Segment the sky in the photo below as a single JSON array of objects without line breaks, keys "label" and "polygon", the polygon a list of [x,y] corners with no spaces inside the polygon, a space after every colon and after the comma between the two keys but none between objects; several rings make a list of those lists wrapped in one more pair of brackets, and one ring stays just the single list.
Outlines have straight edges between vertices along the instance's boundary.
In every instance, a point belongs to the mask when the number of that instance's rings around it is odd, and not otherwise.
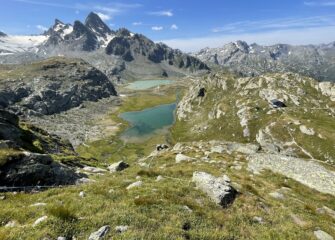
[{"label": "sky", "polygon": [[209,0],[205,1],[199,0],[125,0],[121,1],[103,0],[0,0],[0,31],[13,35],[40,34],[52,25],[56,18],[66,23],[72,23],[76,20],[84,21],[86,17],[91,11],[96,12],[113,30],[124,26],[133,32],[143,34],[155,41],[164,43],[187,52],[200,50],[205,47],[218,47],[232,41],[243,40],[248,42],[269,45],[278,43],[299,44],[320,44],[335,41],[335,0]]}]

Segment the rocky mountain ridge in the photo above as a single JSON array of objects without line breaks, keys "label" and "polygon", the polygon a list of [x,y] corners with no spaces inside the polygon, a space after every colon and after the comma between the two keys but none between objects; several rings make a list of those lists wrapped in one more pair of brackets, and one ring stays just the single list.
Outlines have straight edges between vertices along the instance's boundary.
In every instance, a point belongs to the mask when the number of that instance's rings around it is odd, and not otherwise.
[{"label": "rocky mountain ridge", "polygon": [[181,51],[170,48],[164,44],[159,43],[155,43],[144,36],[140,34],[135,34],[126,29],[122,28],[117,31],[111,30],[101,19],[96,13],[91,12],[87,17],[84,23],[76,20],[73,25],[64,23],[56,19],[54,25],[41,36],[17,37],[17,41],[11,37],[0,37],[0,52],[2,56],[0,63],[5,64],[16,63],[14,64],[26,63],[54,56],[60,56],[81,58],[88,62],[102,71],[109,77],[115,79],[128,79],[137,76],[137,78],[144,77],[153,77],[182,76],[194,73],[210,71],[208,66],[194,57],[183,53]]},{"label": "rocky mountain ridge", "polygon": [[10,109],[19,114],[27,116],[36,114],[39,115],[48,115],[65,111],[78,106],[85,101],[96,101],[102,98],[118,95],[113,85],[103,73],[82,60],[78,59],[67,59],[58,57],[21,66],[17,66],[5,67],[0,70],[0,106]]},{"label": "rocky mountain ridge", "polygon": [[257,76],[265,73],[286,72],[293,72],[314,78],[320,81],[335,81],[334,75],[335,71],[334,63],[335,55],[335,43],[333,43],[319,45],[294,46],[286,44],[278,44],[271,46],[263,46],[256,44],[252,44],[250,45],[243,41],[229,43],[220,48],[205,48],[194,54],[199,59],[213,66],[221,66],[243,76]]}]

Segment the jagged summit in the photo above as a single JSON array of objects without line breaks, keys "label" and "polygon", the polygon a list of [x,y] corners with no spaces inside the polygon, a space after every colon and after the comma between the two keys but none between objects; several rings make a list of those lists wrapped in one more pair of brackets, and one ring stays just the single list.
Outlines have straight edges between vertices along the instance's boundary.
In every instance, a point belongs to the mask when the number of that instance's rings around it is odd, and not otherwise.
[{"label": "jagged summit", "polygon": [[[109,77],[117,79],[122,72],[129,78],[129,76],[143,76],[147,77],[156,76],[182,76],[191,72],[203,71],[209,71],[208,66],[196,58],[177,50],[173,49],[164,44],[158,44],[141,34],[135,34],[125,28],[121,28],[116,31],[111,30],[106,23],[104,23],[97,13],[91,12],[86,18],[84,23],[78,20],[73,23],[73,25],[65,23],[57,18],[54,23],[41,37],[34,46],[28,38],[27,43],[34,48],[25,47],[25,49],[17,46],[18,51],[13,51],[3,44],[3,54],[13,54],[25,52],[29,56],[24,58],[15,55],[0,59],[0,62],[10,63],[14,61],[16,63],[22,61],[28,62],[38,58],[43,59],[53,56],[59,56],[74,57],[83,59],[95,66],[105,73]],[[2,49],[2,43],[0,43],[0,52]]]},{"label": "jagged summit", "polygon": [[5,37],[8,36],[4,33],[0,31],[0,37]]},{"label": "jagged summit", "polygon": [[107,37],[107,35],[115,33],[102,21],[102,19],[96,13],[92,12],[87,16],[87,17],[85,21],[85,26],[88,28],[97,35],[105,38]]},{"label": "jagged summit", "polygon": [[56,18],[55,21],[55,25],[62,24],[64,24],[62,21]]}]

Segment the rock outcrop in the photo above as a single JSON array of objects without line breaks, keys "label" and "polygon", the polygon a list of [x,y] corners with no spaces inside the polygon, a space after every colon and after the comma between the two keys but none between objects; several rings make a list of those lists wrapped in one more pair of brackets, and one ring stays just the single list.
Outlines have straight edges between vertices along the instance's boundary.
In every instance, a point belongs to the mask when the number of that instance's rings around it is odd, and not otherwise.
[{"label": "rock outcrop", "polygon": [[0,79],[0,106],[11,109],[19,113],[28,114],[38,114],[47,115],[62,112],[78,106],[85,101],[96,101],[100,99],[112,96],[117,94],[113,85],[104,74],[84,61],[77,59],[53,58],[48,60],[27,65],[15,69],[13,74],[2,72],[6,77]]},{"label": "rock outcrop", "polygon": [[121,171],[129,167],[129,164],[126,163],[122,161],[120,161],[118,162],[113,164],[108,167],[109,171],[113,173],[116,172]]},{"label": "rock outcrop", "polygon": [[308,160],[297,158],[280,155],[268,154],[256,154],[248,156],[248,166],[249,170],[255,173],[260,173],[261,170],[266,169],[270,170],[276,173],[278,173],[293,179],[303,184],[320,192],[328,194],[335,196],[335,172],[328,170],[324,167],[312,160]]},{"label": "rock outcrop", "polygon": [[110,230],[110,226],[106,225],[106,226],[101,227],[98,231],[94,232],[90,235],[88,239],[91,240],[100,240],[104,238],[108,233]]},{"label": "rock outcrop", "polygon": [[237,191],[231,186],[231,182],[229,178],[225,175],[221,177],[217,178],[207,173],[203,172],[194,172],[193,175],[192,181],[195,182],[196,186],[202,191],[208,195],[214,202],[222,206],[223,207],[227,207],[234,202],[235,199],[237,195]]},{"label": "rock outcrop", "polygon": [[73,170],[66,166],[56,162],[49,155],[32,153],[23,153],[22,155],[18,156],[7,161],[7,163],[0,167],[0,185],[8,187],[10,186],[21,187],[44,186],[54,186],[75,184],[77,180],[85,176],[86,175],[76,174]]},{"label": "rock outcrop", "polygon": [[46,186],[53,186],[74,184],[80,179],[87,176],[82,174],[77,174],[73,168],[54,161],[50,154],[51,153],[57,154],[62,153],[71,154],[75,155],[72,146],[67,142],[62,140],[56,136],[51,135],[31,125],[26,125],[24,130],[20,125],[19,119],[16,115],[0,109],[0,187],[23,187]]}]

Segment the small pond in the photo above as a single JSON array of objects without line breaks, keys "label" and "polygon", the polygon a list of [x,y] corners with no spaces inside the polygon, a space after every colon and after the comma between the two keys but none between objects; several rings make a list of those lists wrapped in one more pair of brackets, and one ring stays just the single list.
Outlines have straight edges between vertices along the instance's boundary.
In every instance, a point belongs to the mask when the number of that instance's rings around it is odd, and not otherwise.
[{"label": "small pond", "polygon": [[150,136],[160,131],[166,130],[173,125],[175,118],[174,112],[176,108],[176,103],[170,104],[161,105],[151,108],[146,109],[142,111],[130,112],[121,113],[120,117],[125,120],[129,122],[131,126],[122,134],[122,138],[127,140],[134,139],[134,140]]}]

